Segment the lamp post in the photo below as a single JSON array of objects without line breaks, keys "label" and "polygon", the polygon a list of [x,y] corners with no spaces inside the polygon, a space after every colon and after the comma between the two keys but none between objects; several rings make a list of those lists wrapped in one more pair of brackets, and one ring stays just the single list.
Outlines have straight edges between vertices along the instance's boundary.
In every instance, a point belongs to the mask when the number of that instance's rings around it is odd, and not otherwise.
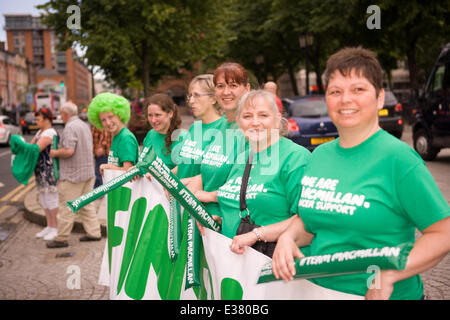
[{"label": "lamp post", "polygon": [[300,34],[299,39],[300,49],[304,49],[305,59],[306,82],[306,95],[309,95],[309,73],[308,52],[308,48],[312,45],[314,40],[313,35],[309,32],[304,33]]}]

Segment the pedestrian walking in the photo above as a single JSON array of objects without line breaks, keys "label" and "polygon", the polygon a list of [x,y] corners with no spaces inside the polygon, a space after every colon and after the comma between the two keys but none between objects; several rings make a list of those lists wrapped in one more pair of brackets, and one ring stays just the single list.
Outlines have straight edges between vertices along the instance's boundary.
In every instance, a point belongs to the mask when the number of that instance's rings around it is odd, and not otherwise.
[{"label": "pedestrian walking", "polygon": [[[78,117],[78,108],[73,102],[67,102],[60,109],[61,117],[65,125],[61,138],[58,149],[52,149],[50,153],[51,158],[60,158],[60,180],[58,184],[60,207],[60,211],[58,215],[58,233],[54,239],[46,244],[48,248],[59,248],[68,246],[68,238],[73,226],[76,215],[65,205],[66,202],[77,198],[93,189],[95,179],[92,137],[90,127]],[[80,241],[97,241],[101,239],[100,225],[95,208],[94,203],[90,203],[77,211],[87,235],[80,238]]]},{"label": "pedestrian walking", "polygon": [[47,225],[43,230],[36,234],[36,238],[42,238],[45,240],[53,240],[57,233],[57,216],[59,205],[59,199],[56,179],[53,164],[53,158],[50,157],[50,152],[54,136],[58,136],[57,132],[52,126],[53,116],[51,111],[46,108],[42,108],[35,113],[36,123],[39,129],[31,141],[32,144],[38,144],[40,153],[39,155],[35,170],[36,183],[39,194],[39,201],[45,213]]}]

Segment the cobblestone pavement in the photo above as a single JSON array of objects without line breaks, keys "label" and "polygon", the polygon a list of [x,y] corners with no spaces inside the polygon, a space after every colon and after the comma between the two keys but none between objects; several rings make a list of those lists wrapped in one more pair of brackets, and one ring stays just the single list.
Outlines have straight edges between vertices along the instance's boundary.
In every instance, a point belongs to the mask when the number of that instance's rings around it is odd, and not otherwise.
[{"label": "cobblestone pavement", "polygon": [[[60,249],[47,249],[43,240],[35,239],[35,234],[41,230],[43,226],[24,218],[25,208],[19,206],[10,208],[0,215],[0,300],[109,300],[109,288],[98,284],[98,277],[106,239],[96,242],[79,242],[78,238],[83,235],[74,231],[69,238],[69,247]],[[438,300],[450,300],[450,255],[447,255],[438,265],[422,274],[425,290],[425,294],[429,299]],[[446,193],[446,199],[450,199]]]},{"label": "cobblestone pavement", "polygon": [[69,247],[58,249],[47,249],[44,240],[35,238],[35,234],[41,230],[42,226],[24,219],[24,210],[17,210],[12,216],[8,217],[8,222],[13,229],[5,242],[0,244],[0,300],[109,300],[109,288],[98,284],[98,276],[105,243],[105,238],[97,242],[79,242],[78,238],[83,234],[73,232],[69,239]]}]

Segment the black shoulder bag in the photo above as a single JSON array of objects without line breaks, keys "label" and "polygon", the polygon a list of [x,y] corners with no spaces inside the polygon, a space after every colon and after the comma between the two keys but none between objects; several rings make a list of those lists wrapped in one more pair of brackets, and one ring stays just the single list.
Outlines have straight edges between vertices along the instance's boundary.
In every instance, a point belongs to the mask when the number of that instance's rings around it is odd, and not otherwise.
[{"label": "black shoulder bag", "polygon": [[[252,164],[253,154],[251,151],[245,167],[244,174],[242,180],[240,192],[240,210],[239,214],[241,221],[239,225],[237,230],[236,235],[244,234],[252,231],[260,226],[256,224],[250,220],[250,214],[246,204],[246,191],[248,183],[250,171]],[[259,240],[251,247],[254,249],[272,258],[276,243],[277,242],[268,242],[260,240],[259,233],[255,232]],[[240,214],[245,210],[247,211],[247,215],[243,218]]]}]

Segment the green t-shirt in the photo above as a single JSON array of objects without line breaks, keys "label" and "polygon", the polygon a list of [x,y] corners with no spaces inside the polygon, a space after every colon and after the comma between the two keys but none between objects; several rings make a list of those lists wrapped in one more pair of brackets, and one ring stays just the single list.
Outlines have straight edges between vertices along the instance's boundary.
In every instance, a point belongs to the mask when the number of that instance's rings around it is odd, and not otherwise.
[{"label": "green t-shirt", "polygon": [[175,167],[175,164],[172,158],[172,152],[174,148],[180,141],[178,140],[172,141],[170,147],[170,151],[167,155],[167,149],[165,143],[166,134],[161,134],[153,129],[148,132],[143,142],[143,147],[139,157],[138,161],[142,161],[145,156],[152,147],[153,147],[155,151],[157,156],[171,169]]},{"label": "green t-shirt", "polygon": [[[220,134],[217,135],[205,150],[202,161],[200,170],[203,184],[203,190],[210,192],[217,190],[225,183],[232,167],[236,161],[238,155],[243,152],[249,147],[246,139],[238,128],[234,128],[233,123],[225,123]],[[221,215],[220,210],[217,202],[203,203],[211,215]]]},{"label": "green t-shirt", "polygon": [[112,142],[110,150],[108,157],[108,164],[113,164],[119,167],[122,167],[124,162],[129,161],[134,165],[137,163],[139,150],[139,145],[136,138],[132,132],[128,128],[124,127],[119,133],[114,136]]},{"label": "green t-shirt", "polygon": [[200,166],[203,156],[205,150],[215,136],[220,132],[225,121],[226,120],[222,117],[212,123],[204,124],[200,121],[195,121],[184,136],[183,141],[175,146],[173,152],[176,156],[176,163],[178,167],[177,172],[177,176],[179,179],[191,177],[200,174]]},{"label": "green t-shirt", "polygon": [[[246,201],[251,219],[255,224],[264,226],[280,222],[291,217],[296,211],[301,188],[301,181],[305,167],[309,161],[311,155],[308,150],[286,138],[282,137],[278,141],[265,150],[254,154],[253,162],[249,177],[246,195]],[[235,235],[240,221],[239,215],[240,205],[239,199],[241,183],[248,155],[248,150],[240,154],[232,168],[225,184],[219,188],[217,197],[222,218],[222,234],[230,238]]]},{"label": "green t-shirt", "polygon": [[[302,190],[298,208],[298,212],[304,223],[306,230],[314,234],[313,242],[304,250],[304,255],[316,255],[331,254],[337,252],[398,245],[402,243],[415,241],[415,228],[422,230],[441,219],[450,215],[450,209],[434,180],[419,155],[405,143],[393,137],[383,130],[379,130],[367,140],[354,148],[342,148],[339,144],[339,139],[319,146],[312,154],[311,160],[302,180]],[[364,296],[368,290],[367,281],[373,272],[311,279],[312,282],[324,287],[343,292]],[[420,299],[423,294],[423,286],[419,275],[395,283],[391,299]]]}]

